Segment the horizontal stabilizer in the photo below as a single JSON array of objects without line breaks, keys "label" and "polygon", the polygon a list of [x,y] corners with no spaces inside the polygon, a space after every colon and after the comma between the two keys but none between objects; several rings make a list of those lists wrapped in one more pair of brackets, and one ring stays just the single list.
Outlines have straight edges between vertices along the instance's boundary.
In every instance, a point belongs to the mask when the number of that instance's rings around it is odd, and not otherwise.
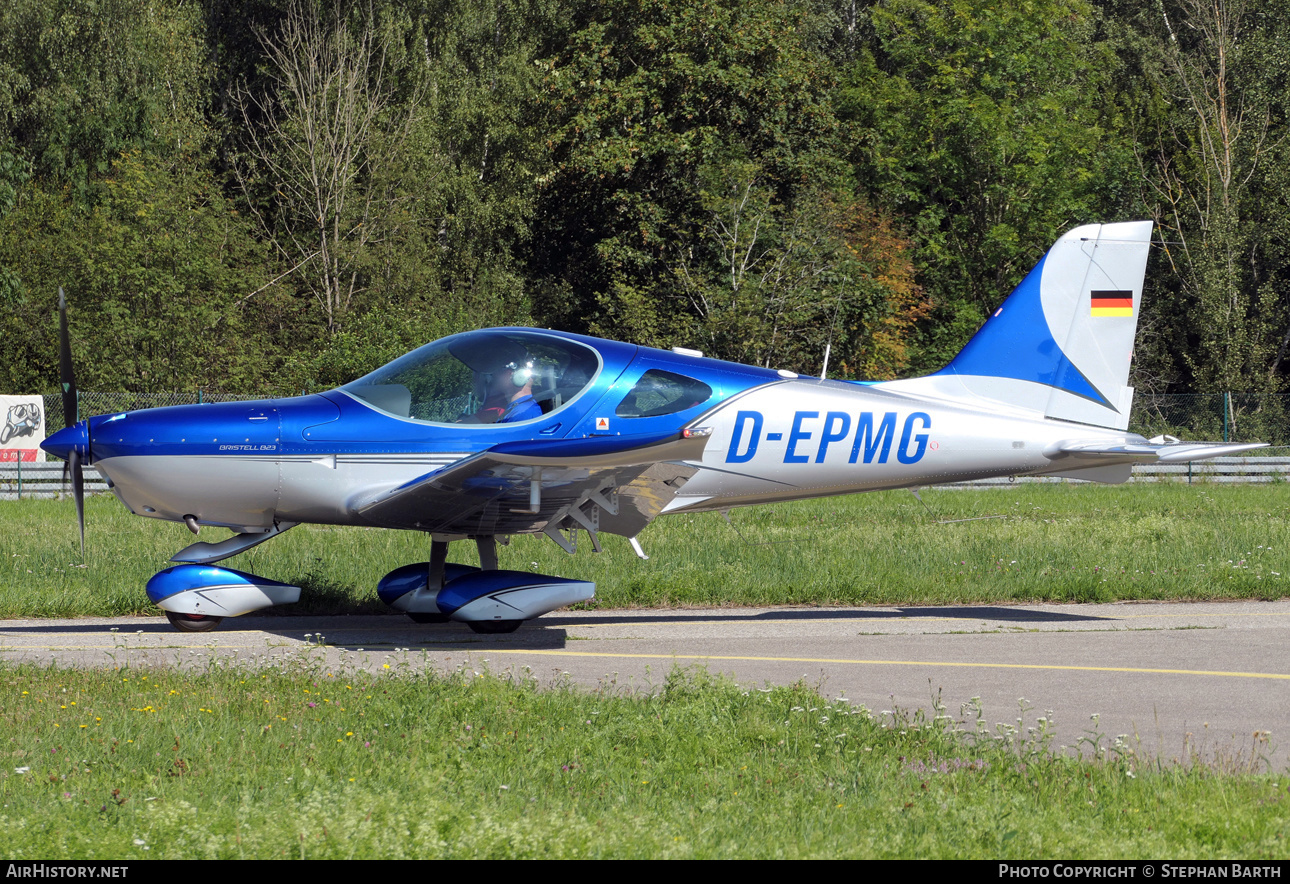
[{"label": "horizontal stabilizer", "polygon": [[1170,464],[1185,463],[1210,458],[1233,455],[1252,450],[1267,447],[1266,443],[1187,443],[1175,441],[1166,443],[1146,442],[1137,443],[1129,442],[1116,443],[1067,441],[1059,443],[1044,454],[1053,459],[1067,459],[1106,462],[1115,461]]},{"label": "horizontal stabilizer", "polygon": [[1252,450],[1267,447],[1267,443],[1241,444],[1215,443],[1173,443],[1161,447],[1157,463],[1185,463],[1210,458],[1235,455]]}]

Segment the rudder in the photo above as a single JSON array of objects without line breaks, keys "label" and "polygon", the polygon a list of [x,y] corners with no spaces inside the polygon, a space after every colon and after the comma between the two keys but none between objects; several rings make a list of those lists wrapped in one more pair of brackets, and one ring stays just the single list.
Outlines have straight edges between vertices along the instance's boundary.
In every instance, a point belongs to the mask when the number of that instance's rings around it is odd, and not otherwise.
[{"label": "rudder", "polygon": [[946,382],[958,382],[969,395],[1043,412],[1049,418],[1126,430],[1134,392],[1128,381],[1152,227],[1151,221],[1082,226],[1064,234],[947,367],[929,377],[941,393],[950,393]]}]

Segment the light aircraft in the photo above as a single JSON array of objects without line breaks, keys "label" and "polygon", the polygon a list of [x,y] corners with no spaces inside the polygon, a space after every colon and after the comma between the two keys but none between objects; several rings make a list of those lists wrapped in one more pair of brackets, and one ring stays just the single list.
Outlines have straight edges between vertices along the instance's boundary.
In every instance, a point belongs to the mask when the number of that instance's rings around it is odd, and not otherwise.
[{"label": "light aircraft", "polygon": [[[1152,226],[1144,221],[1079,227],[1063,235],[952,362],[931,376],[888,382],[847,382],[710,359],[688,349],[666,351],[550,330],[500,328],[462,333],[428,344],[347,385],[324,393],[284,399],[173,407],[97,416],[75,424],[75,392],[63,309],[61,367],[68,426],[44,442],[46,452],[68,461],[84,543],[82,464],[92,462],[127,509],[140,516],[229,529],[233,535],[217,542],[193,542],[148,582],[147,592],[179,630],[203,632],[227,617],[298,600],[300,588],[213,564],[305,523],[386,527],[430,534],[430,561],[403,565],[378,581],[379,598],[420,622],[464,621],[478,633],[511,632],[527,619],[593,597],[594,583],[499,568],[496,543],[509,535],[542,533],[572,554],[581,531],[599,552],[601,532],[622,535],[644,556],[636,537],[656,516],[884,489],[908,488],[994,476],[1062,476],[1108,483],[1125,482],[1133,462],[1181,463],[1260,447],[1247,444],[1188,443],[1127,433],[1133,390],[1127,383]],[[448,562],[450,543],[473,539],[481,568]]]}]

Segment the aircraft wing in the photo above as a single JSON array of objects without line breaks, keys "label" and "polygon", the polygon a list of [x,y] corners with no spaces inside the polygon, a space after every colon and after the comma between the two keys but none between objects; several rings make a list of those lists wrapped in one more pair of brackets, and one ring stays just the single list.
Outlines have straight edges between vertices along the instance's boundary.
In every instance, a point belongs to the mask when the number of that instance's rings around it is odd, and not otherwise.
[{"label": "aircraft wing", "polygon": [[653,436],[623,436],[501,444],[356,503],[353,508],[363,520],[382,527],[410,529],[443,534],[480,535],[545,532],[567,550],[573,544],[560,532],[587,529],[596,547],[599,530],[634,538],[663,508],[697,469],[685,462],[701,460],[709,435],[707,428]]}]

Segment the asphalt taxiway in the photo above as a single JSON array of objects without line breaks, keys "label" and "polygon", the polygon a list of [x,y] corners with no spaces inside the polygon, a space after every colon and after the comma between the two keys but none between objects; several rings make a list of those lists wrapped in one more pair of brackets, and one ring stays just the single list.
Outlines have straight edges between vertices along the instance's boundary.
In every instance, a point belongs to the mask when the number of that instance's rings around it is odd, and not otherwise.
[{"label": "asphalt taxiway", "polygon": [[66,666],[207,666],[213,657],[251,667],[308,657],[331,666],[396,672],[418,669],[493,673],[620,690],[656,690],[675,667],[697,667],[728,675],[749,688],[802,681],[831,697],[843,697],[880,715],[934,713],[936,704],[966,727],[1017,728],[1022,735],[1046,721],[1055,747],[1111,746],[1118,738],[1139,751],[1165,760],[1194,758],[1284,770],[1290,762],[1290,602],[1149,603],[885,608],[807,608],[563,611],[538,618],[511,635],[480,636],[462,624],[416,625],[400,615],[319,617],[251,616],[226,621],[210,634],[179,634],[162,618],[0,621],[0,659]]}]

